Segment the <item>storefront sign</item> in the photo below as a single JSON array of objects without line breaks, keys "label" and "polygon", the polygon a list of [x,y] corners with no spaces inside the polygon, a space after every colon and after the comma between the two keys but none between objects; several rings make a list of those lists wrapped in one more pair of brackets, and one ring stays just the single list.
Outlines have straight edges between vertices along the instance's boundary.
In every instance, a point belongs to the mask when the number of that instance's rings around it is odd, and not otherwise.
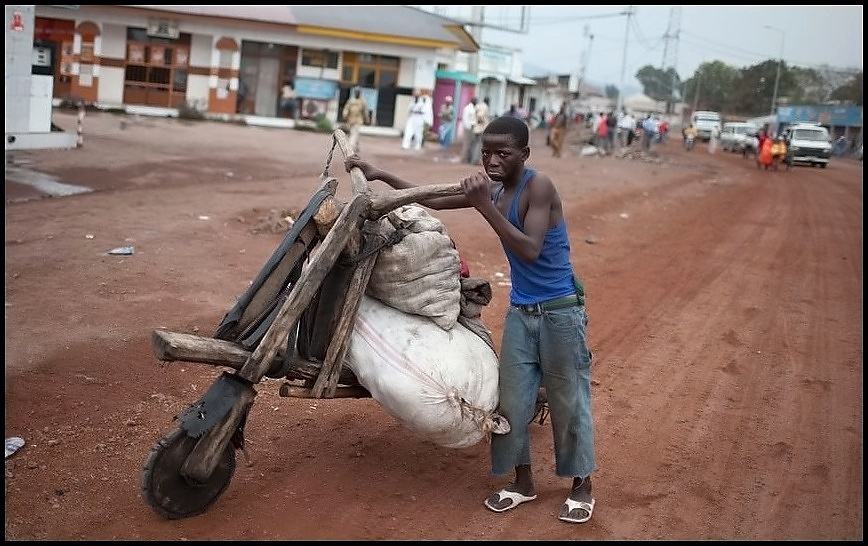
[{"label": "storefront sign", "polygon": [[297,97],[314,99],[327,100],[334,99],[339,85],[335,81],[309,78],[296,78],[295,83],[295,91]]},{"label": "storefront sign", "polygon": [[862,107],[853,105],[795,105],[793,106],[782,106],[778,108],[778,121],[784,123],[809,122],[818,122],[824,125],[862,127]]}]

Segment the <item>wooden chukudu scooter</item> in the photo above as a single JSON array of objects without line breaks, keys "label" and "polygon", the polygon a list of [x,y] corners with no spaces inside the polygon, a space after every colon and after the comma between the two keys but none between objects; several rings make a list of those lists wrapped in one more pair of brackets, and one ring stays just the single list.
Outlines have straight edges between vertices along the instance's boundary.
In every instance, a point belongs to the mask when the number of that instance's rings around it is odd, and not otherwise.
[{"label": "wooden chukudu scooter", "polygon": [[338,180],[329,176],[329,168],[336,145],[346,157],[350,152],[344,132],[335,130],[320,187],[255,280],[223,320],[213,338],[156,330],[152,337],[154,353],[159,360],[199,362],[232,368],[232,372],[225,371],[199,400],[177,416],[178,426],[153,446],[143,468],[142,495],[157,513],[172,520],[203,513],[227,488],[235,469],[235,449],[244,450],[244,427],[257,392],[253,387],[265,377],[304,381],[303,385],[283,383],[280,396],[309,398],[362,397],[371,396],[342,365],[358,309],[380,249],[397,241],[380,233],[378,219],[401,206],[433,198],[460,195],[461,184],[438,185],[372,194],[360,169],[351,169],[352,199],[346,204],[335,199]]}]

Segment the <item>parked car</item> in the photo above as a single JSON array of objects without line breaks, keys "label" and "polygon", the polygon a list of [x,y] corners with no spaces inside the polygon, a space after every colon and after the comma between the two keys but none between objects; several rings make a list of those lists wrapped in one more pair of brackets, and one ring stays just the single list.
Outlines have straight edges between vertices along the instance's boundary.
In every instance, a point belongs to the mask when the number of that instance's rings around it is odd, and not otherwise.
[{"label": "parked car", "polygon": [[742,140],[742,144],[741,151],[744,157],[751,155],[758,155],[758,135],[759,129],[752,126],[748,133],[745,134]]},{"label": "parked car", "polygon": [[736,152],[741,152],[746,144],[749,137],[756,133],[756,128],[751,124],[744,122],[729,122],[724,124],[721,130],[720,137],[721,146],[724,150]]},{"label": "parked car", "polygon": [[696,111],[691,118],[691,122],[697,130],[697,137],[706,141],[710,140],[713,133],[719,134],[721,129],[721,118],[719,113],[710,111]]},{"label": "parked car", "polygon": [[816,123],[798,123],[785,128],[784,136],[787,146],[787,152],[786,161],[789,166],[799,163],[804,163],[812,165],[819,165],[822,169],[827,167],[832,151],[832,147],[828,130]]}]

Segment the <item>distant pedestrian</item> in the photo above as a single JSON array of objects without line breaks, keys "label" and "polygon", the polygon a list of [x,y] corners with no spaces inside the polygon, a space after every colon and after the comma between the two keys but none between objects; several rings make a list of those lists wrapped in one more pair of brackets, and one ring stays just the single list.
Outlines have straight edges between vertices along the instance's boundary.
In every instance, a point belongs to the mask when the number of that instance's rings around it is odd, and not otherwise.
[{"label": "distant pedestrian", "polygon": [[361,95],[360,89],[354,89],[353,98],[349,99],[345,104],[342,111],[342,115],[349,128],[349,144],[354,153],[359,153],[359,147],[360,129],[363,124],[369,123],[368,105]]},{"label": "distant pedestrian", "polygon": [[772,162],[774,170],[778,170],[781,163],[785,161],[787,151],[787,147],[782,136],[776,136],[771,147],[772,158]]},{"label": "distant pedestrian", "polygon": [[594,113],[591,118],[592,144],[598,147],[601,147],[598,136],[599,126],[602,120],[602,113]]},{"label": "distant pedestrian", "polygon": [[769,169],[773,162],[772,148],[773,144],[773,140],[767,137],[763,141],[757,157],[757,167],[767,170]]},{"label": "distant pedestrian", "polygon": [[713,154],[716,153],[719,141],[719,135],[720,137],[719,131],[716,127],[712,127],[711,131],[708,148],[709,153]]},{"label": "distant pedestrian", "polygon": [[462,117],[461,119],[463,132],[462,137],[462,161],[473,165],[472,157],[474,134],[473,129],[476,123],[476,106],[478,102],[478,97],[473,97],[470,102],[466,105],[462,111]]},{"label": "distant pedestrian", "polygon": [[620,143],[622,146],[626,143],[627,147],[631,146],[633,139],[636,126],[636,122],[632,115],[625,112],[618,123],[620,139],[621,137]]},{"label": "distant pedestrian", "polygon": [[402,144],[402,149],[410,149],[411,144],[415,150],[421,150],[427,116],[427,110],[430,106],[426,104],[421,91],[416,90],[413,95],[413,99],[410,106],[404,132]]},{"label": "distant pedestrian", "polygon": [[426,139],[429,135],[434,122],[433,99],[427,91],[423,90],[421,94],[423,106],[423,125],[421,142],[421,146],[424,147]]},{"label": "distant pedestrian", "polygon": [[476,121],[472,130],[474,134],[471,153],[471,164],[475,165],[480,164],[481,158],[482,138],[482,134],[490,121],[489,113],[490,103],[490,99],[486,96],[481,103],[477,103],[475,111]]},{"label": "distant pedestrian", "polygon": [[601,112],[600,115],[600,120],[597,127],[597,146],[604,152],[609,152],[609,143],[608,132],[609,126],[606,114]]},{"label": "distant pedestrian", "polygon": [[652,141],[655,137],[656,131],[656,124],[649,113],[642,122],[642,148],[646,151],[650,151]]},{"label": "distant pedestrian", "polygon": [[452,96],[447,96],[443,105],[442,104],[438,114],[439,124],[439,141],[442,147],[449,148],[452,142],[453,122],[455,116],[455,112]]},{"label": "distant pedestrian", "polygon": [[295,119],[297,108],[297,101],[295,92],[291,80],[285,80],[281,90],[281,99],[280,103],[281,113],[285,114],[290,118]]},{"label": "distant pedestrian", "polygon": [[668,122],[665,120],[661,120],[659,124],[660,132],[660,142],[666,142],[667,138],[668,138],[669,126]]},{"label": "distant pedestrian", "polygon": [[610,154],[614,148],[614,141],[616,133],[617,127],[617,120],[614,111],[610,111],[606,117],[607,133],[607,150]]},{"label": "distant pedestrian", "polygon": [[566,105],[565,103],[561,105],[559,112],[555,116],[553,120],[550,135],[550,141],[553,153],[553,157],[561,157],[561,153],[567,130],[567,118]]}]

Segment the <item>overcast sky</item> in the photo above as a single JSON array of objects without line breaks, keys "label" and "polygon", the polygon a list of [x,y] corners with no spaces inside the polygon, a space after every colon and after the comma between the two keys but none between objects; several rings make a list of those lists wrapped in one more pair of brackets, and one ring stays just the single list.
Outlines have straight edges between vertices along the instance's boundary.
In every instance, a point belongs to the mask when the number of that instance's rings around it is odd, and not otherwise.
[{"label": "overcast sky", "polygon": [[[677,51],[677,70],[682,79],[688,78],[702,62],[718,59],[738,67],[747,66],[769,58],[779,58],[783,38],[783,57],[787,62],[803,66],[829,64],[834,66],[862,68],[862,6],[696,6],[682,5],[680,22],[681,33]],[[531,6],[530,28],[528,34],[516,34],[484,29],[482,42],[522,48],[525,63],[564,73],[579,70],[582,52],[587,46],[587,39],[583,36],[585,24],[594,36],[586,77],[589,82],[619,84],[626,22],[626,16],[584,19],[578,17],[607,15],[624,11],[626,6],[543,6]],[[630,30],[625,75],[625,88],[640,86],[633,76],[642,65],[649,64],[660,67],[663,60],[664,39],[673,5],[646,6],[636,6]],[[486,21],[515,22],[521,6],[485,6]],[[470,7],[448,6],[456,15],[462,9],[470,16]],[[763,25],[770,25],[785,31],[766,29]]]}]

